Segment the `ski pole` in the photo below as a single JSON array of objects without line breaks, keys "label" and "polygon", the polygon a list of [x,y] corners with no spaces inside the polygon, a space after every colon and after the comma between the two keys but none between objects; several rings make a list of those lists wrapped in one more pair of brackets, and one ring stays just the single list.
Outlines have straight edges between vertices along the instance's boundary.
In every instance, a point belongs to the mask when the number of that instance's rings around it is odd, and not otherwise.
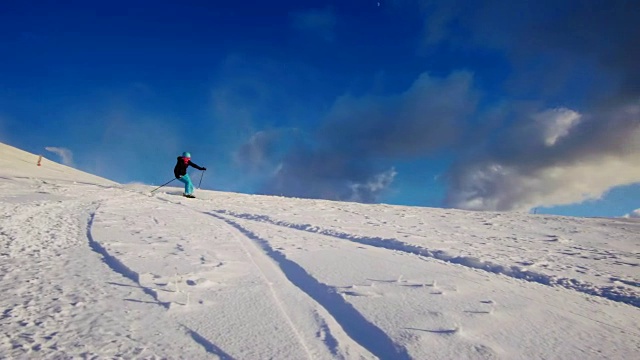
[{"label": "ski pole", "polygon": [[200,189],[200,186],[202,182],[202,180],[204,173],[206,170],[203,170],[201,174],[201,178],[199,182],[198,189]]},{"label": "ski pole", "polygon": [[157,190],[167,185],[173,181],[177,179],[175,178],[172,179],[164,184],[151,191],[150,193],[152,193]]}]

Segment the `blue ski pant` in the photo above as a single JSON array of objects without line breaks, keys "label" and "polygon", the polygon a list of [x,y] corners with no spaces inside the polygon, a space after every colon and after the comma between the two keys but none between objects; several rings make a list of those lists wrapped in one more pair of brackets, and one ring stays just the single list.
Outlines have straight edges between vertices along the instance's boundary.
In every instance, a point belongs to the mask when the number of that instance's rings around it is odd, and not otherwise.
[{"label": "blue ski pant", "polygon": [[188,174],[186,174],[179,178],[178,179],[179,181],[185,184],[185,194],[188,195],[192,194],[194,189],[193,186],[192,182]]}]

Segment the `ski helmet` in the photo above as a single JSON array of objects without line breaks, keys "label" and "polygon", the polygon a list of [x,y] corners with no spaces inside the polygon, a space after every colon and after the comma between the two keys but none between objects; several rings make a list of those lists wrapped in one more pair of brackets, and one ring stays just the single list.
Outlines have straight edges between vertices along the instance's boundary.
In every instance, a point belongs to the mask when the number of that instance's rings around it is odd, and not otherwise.
[{"label": "ski helmet", "polygon": [[182,155],[182,157],[189,158],[191,158],[191,154],[188,152],[183,152]]}]

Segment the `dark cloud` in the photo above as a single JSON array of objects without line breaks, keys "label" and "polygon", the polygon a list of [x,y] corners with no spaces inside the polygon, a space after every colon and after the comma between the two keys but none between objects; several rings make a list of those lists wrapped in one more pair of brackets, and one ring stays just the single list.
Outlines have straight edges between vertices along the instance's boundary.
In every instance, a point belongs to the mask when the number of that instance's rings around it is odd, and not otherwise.
[{"label": "dark cloud", "polygon": [[425,158],[445,149],[454,149],[454,164],[446,176],[449,187],[445,202],[447,206],[483,210],[525,210],[538,206],[574,203],[598,197],[613,187],[640,181],[640,92],[640,8],[635,1],[549,1],[525,2],[498,0],[480,2],[456,0],[394,0],[395,9],[410,6],[419,10],[425,20],[422,40],[416,47],[459,49],[464,51],[485,50],[502,54],[510,65],[506,81],[491,88],[505,92],[490,94],[494,102],[479,104],[481,90],[469,72],[455,72],[444,78],[423,74],[404,92],[387,96],[343,96],[337,99],[321,126],[305,143],[297,143],[287,154],[273,152],[281,138],[263,134],[247,143],[241,152],[247,163],[268,163],[274,174],[262,189],[265,193],[291,196],[374,202],[392,185],[395,174],[393,161]]},{"label": "dark cloud", "polygon": [[[355,199],[354,186],[366,183],[370,180],[369,176],[375,176],[373,167],[369,160],[365,158],[359,159],[349,154],[343,154],[339,152],[324,150],[315,150],[309,147],[299,147],[286,156],[274,175],[268,182],[263,190],[263,193],[306,198],[318,198],[334,200],[350,200]],[[356,194],[364,202],[374,202],[375,196],[385,189],[377,189],[367,192],[367,189],[363,189]]]},{"label": "dark cloud", "polygon": [[464,127],[464,120],[476,110],[477,97],[472,88],[472,75],[467,72],[456,72],[445,78],[435,78],[426,74],[421,74],[408,90],[396,96],[367,96],[359,98],[344,96],[335,103],[320,136],[334,148],[344,152],[352,152],[367,156],[390,156],[407,157],[422,156],[451,144],[458,140]]},{"label": "dark cloud", "polygon": [[[423,73],[404,93],[388,96],[370,96],[356,97],[348,95],[339,98],[329,112],[323,124],[307,143],[299,142],[292,150],[282,157],[273,176],[263,189],[263,193],[299,197],[370,202],[376,202],[392,183],[396,173],[392,165],[392,159],[425,156],[458,142],[465,118],[474,112],[477,100],[477,96],[472,88],[472,75],[465,72],[457,72],[445,78],[435,78]],[[257,133],[239,152],[247,162],[273,163],[272,152],[278,138],[272,134]]]},{"label": "dark cloud", "polygon": [[[638,93],[640,50],[640,8],[636,0],[569,0],[561,1],[549,0],[527,1],[493,0],[482,1],[454,0],[391,0],[395,8],[413,9],[424,18],[424,32],[421,47],[445,43],[450,47],[467,49],[472,48],[492,49],[505,52],[511,61],[514,68],[510,81],[523,94],[548,94],[550,90],[565,91],[568,84],[585,77],[601,83],[606,80],[601,72],[607,72],[608,80],[618,83],[619,96]],[[593,65],[599,67],[585,71],[576,71],[577,66]]]},{"label": "dark cloud", "polygon": [[[640,150],[637,145],[640,141],[640,25],[640,6],[634,1],[552,1],[520,2],[494,0],[481,3],[425,0],[422,5],[427,5],[426,21],[436,25],[437,38],[464,47],[489,48],[502,51],[512,63],[512,72],[507,82],[505,113],[487,140],[479,144],[469,144],[448,175],[450,186],[446,202],[448,206],[484,210],[525,210],[536,206],[574,203],[598,197],[612,187],[640,182],[640,171],[637,166]],[[468,40],[456,37],[458,33],[469,34]],[[520,106],[525,99],[530,103],[527,107]]]},{"label": "dark cloud", "polygon": [[278,160],[298,142],[302,139],[300,135],[300,130],[293,128],[281,128],[277,129],[259,131],[253,134],[248,141],[241,145],[233,154],[233,158],[236,165],[252,174],[266,173],[270,173],[276,170],[279,165]]},{"label": "dark cloud", "polygon": [[[518,67],[514,76],[527,73],[531,68],[543,63],[535,72],[536,76],[543,77],[547,72],[557,78],[560,74],[555,69],[562,67],[568,74],[577,65],[592,61],[598,66],[593,73],[579,73],[574,76],[586,77],[594,80],[604,72],[619,85],[618,92],[614,96],[628,99],[640,93],[640,69],[637,65],[640,61],[640,7],[636,1],[630,0],[553,1],[547,0],[532,2],[515,2],[503,0],[494,0],[488,2],[476,12],[468,24],[477,46],[488,46],[505,50]],[[526,82],[530,87],[535,87],[535,82]],[[575,77],[567,76],[565,80],[576,80]]]}]

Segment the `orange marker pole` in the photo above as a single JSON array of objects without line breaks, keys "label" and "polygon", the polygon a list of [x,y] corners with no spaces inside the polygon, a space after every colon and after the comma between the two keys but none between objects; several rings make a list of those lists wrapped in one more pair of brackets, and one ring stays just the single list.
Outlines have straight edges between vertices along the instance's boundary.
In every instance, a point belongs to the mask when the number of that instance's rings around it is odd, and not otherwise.
[{"label": "orange marker pole", "polygon": [[41,166],[42,155],[40,155],[37,163],[37,166]]}]

